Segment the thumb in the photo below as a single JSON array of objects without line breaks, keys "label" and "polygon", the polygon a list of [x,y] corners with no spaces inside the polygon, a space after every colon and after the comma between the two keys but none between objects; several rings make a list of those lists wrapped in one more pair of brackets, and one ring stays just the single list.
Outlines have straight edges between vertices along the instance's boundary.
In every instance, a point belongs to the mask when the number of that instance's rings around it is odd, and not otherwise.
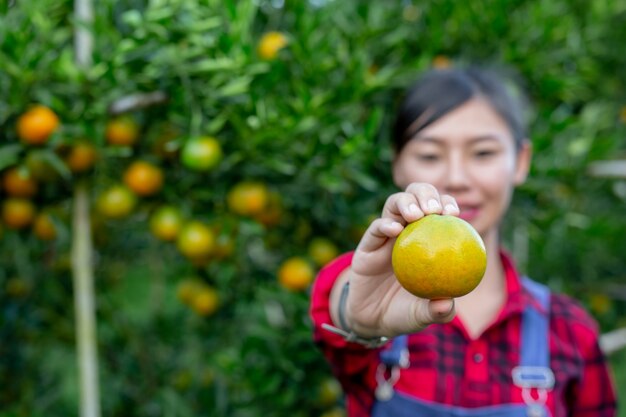
[{"label": "thumb", "polygon": [[427,308],[418,309],[416,317],[416,321],[424,327],[434,323],[446,323],[452,320],[456,314],[455,307],[455,303],[453,298],[448,299],[430,300],[426,300],[421,305]]},{"label": "thumb", "polygon": [[446,323],[452,320],[456,314],[455,306],[455,302],[453,298],[448,299],[430,300],[428,303],[428,311],[433,323]]}]

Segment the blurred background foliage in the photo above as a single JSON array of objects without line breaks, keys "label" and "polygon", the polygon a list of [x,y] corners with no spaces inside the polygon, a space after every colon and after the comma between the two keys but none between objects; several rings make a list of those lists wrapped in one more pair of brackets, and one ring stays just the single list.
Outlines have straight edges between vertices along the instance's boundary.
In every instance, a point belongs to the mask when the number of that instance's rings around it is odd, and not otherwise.
[{"label": "blurred background foliage", "polygon": [[[88,183],[93,202],[92,231],[95,244],[98,338],[103,415],[111,416],[342,416],[340,393],[311,338],[307,292],[312,276],[324,262],[341,252],[353,249],[360,235],[393,188],[388,170],[392,155],[388,140],[392,111],[402,91],[422,69],[475,63],[505,66],[531,96],[531,133],[535,154],[531,178],[517,193],[503,236],[524,272],[582,300],[606,331],[626,325],[625,296],[626,179],[593,178],[587,171],[591,162],[626,157],[626,55],[620,52],[626,39],[626,2],[565,0],[401,1],[106,0],[95,2],[93,65],[84,70],[76,65],[73,32],[77,22],[71,0],[21,0],[0,2],[0,155],[2,214],[0,230],[0,416],[77,416],[78,390],[70,257],[72,189],[79,183]],[[54,132],[39,140],[27,139],[29,125],[20,118],[36,104],[48,107],[57,118],[36,114]],[[626,384],[626,353],[610,356],[621,391]],[[128,168],[139,160],[150,166],[129,174]]]}]

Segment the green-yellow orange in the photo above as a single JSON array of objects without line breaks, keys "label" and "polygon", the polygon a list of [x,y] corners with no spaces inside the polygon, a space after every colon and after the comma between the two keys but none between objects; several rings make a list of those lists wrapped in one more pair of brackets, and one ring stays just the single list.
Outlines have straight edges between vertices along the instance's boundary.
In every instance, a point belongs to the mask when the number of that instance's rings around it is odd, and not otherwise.
[{"label": "green-yellow orange", "polygon": [[392,253],[392,263],[395,274],[400,284],[409,292],[421,298],[432,299],[459,297],[471,292],[480,282],[485,272],[487,261],[485,246],[480,236],[470,224],[457,217],[445,215],[429,215],[406,226],[395,242]]}]

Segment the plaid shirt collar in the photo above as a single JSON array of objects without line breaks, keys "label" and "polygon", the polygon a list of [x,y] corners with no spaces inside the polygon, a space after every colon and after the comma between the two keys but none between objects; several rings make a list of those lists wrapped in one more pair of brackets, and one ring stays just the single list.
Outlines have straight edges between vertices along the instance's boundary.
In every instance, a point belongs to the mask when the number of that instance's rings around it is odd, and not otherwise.
[{"label": "plaid shirt collar", "polygon": [[[492,327],[521,314],[527,306],[531,306],[543,314],[548,313],[542,305],[531,295],[527,289],[522,286],[521,278],[511,257],[506,251],[501,250],[500,253],[505,276],[507,296],[507,300],[496,318],[485,330],[486,332]],[[463,334],[467,335],[465,328],[458,316],[456,316],[451,323],[451,324],[459,329]]]}]

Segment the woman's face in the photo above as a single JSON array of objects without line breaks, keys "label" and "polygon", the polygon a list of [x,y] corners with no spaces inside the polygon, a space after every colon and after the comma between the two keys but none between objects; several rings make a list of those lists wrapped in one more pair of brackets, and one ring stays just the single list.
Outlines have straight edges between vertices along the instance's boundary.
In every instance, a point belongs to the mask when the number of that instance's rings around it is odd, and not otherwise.
[{"label": "woman's face", "polygon": [[495,111],[487,101],[475,98],[468,101],[423,129],[411,140],[405,146],[395,159],[393,165],[393,173],[395,184],[403,189],[413,182],[423,182],[433,184],[441,194],[449,194],[455,198],[460,208],[460,217],[468,221],[484,238],[491,232],[497,231],[498,226],[510,202],[514,186],[523,183],[528,172],[531,152],[529,143],[525,143],[520,150],[516,152],[514,139],[506,122]]}]

